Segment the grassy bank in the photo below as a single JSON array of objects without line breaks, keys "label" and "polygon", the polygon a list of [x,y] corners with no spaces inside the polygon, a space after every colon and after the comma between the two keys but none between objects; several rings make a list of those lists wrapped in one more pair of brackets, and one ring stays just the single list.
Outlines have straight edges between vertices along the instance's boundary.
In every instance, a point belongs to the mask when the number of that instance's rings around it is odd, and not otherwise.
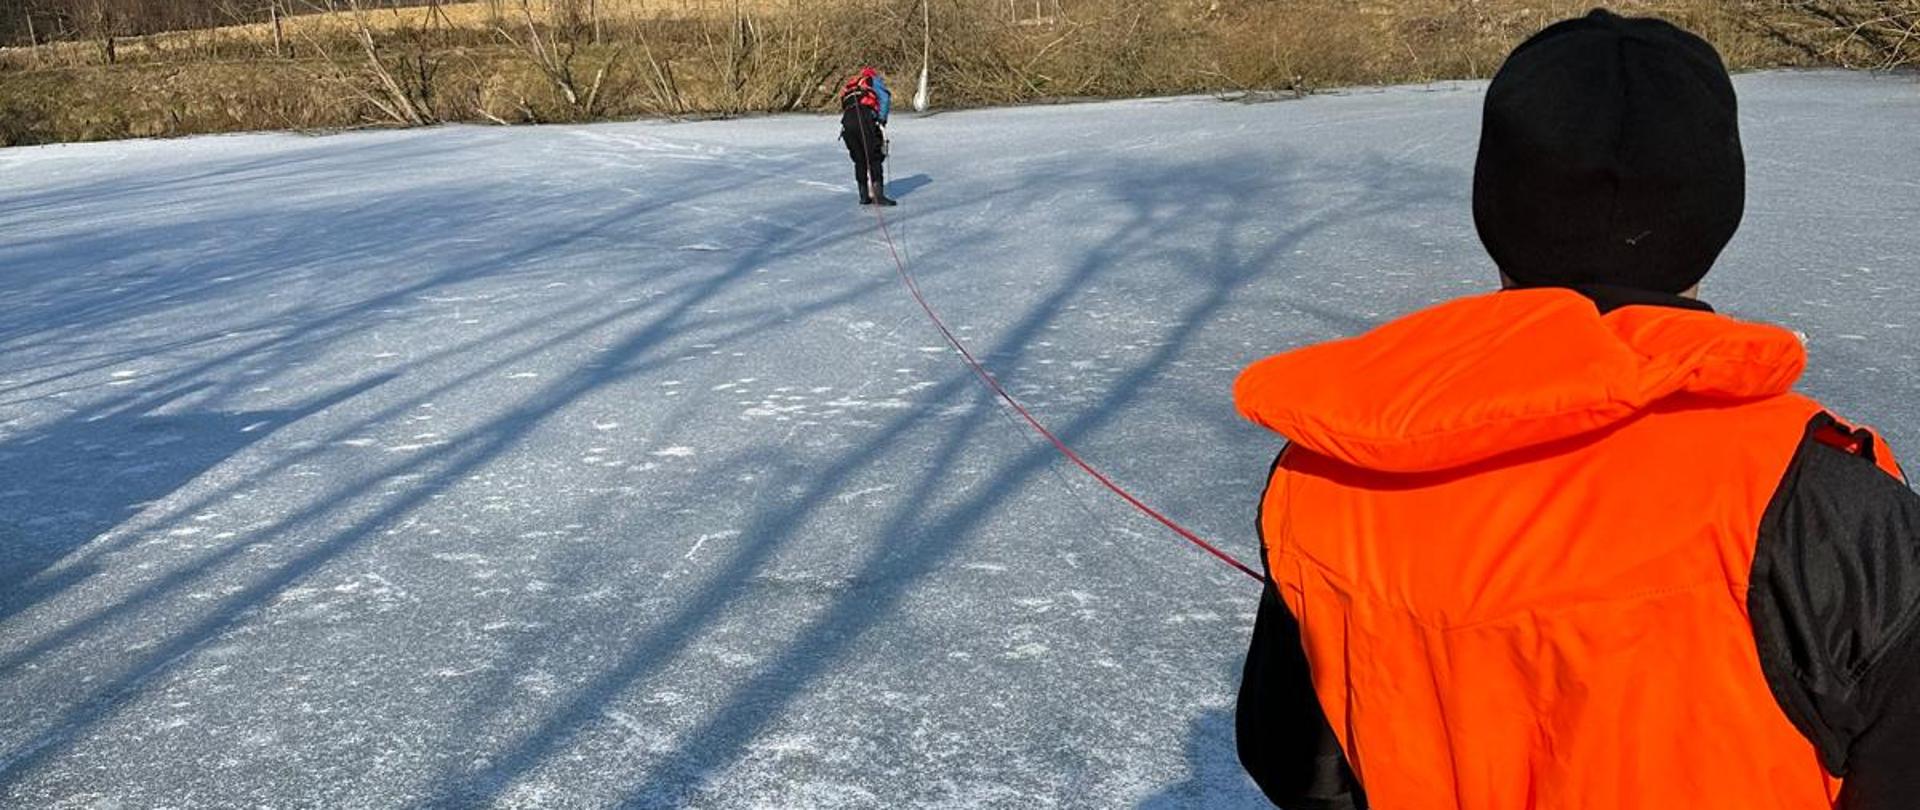
[{"label": "grassy bank", "polygon": [[[934,0],[924,9],[919,0],[487,0],[436,6],[307,14],[261,23],[112,40],[91,39],[0,50],[0,145],[264,129],[405,125],[450,121],[517,123],[657,115],[727,115],[830,107],[835,77],[861,62],[881,65],[908,96],[927,46],[933,102],[938,107],[1015,103],[1051,98],[1235,91],[1305,92],[1331,86],[1489,76],[1512,46],[1552,20],[1581,13],[1591,0],[1406,0],[1402,2],[1323,0]],[[1664,16],[1711,39],[1735,68],[1830,65],[1885,69],[1920,55],[1920,0],[1671,0],[1615,3],[1617,11]]]}]

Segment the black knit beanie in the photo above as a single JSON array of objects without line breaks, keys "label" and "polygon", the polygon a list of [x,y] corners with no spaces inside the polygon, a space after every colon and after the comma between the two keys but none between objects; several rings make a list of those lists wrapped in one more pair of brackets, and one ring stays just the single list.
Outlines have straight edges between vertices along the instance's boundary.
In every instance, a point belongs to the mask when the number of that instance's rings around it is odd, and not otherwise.
[{"label": "black knit beanie", "polygon": [[1666,293],[1679,293],[1699,283],[1738,228],[1744,211],[1745,174],[1733,87],[1718,53],[1707,42],[1664,21],[1622,17],[1597,9],[1586,16],[1557,23],[1517,47],[1488,88],[1474,182],[1474,216],[1480,238],[1499,268],[1522,286],[1615,285]]}]

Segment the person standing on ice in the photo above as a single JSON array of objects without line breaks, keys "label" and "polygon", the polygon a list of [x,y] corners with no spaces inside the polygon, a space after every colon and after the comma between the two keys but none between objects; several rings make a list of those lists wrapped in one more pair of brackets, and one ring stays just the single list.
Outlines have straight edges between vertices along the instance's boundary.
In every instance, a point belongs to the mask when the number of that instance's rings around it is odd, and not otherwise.
[{"label": "person standing on ice", "polygon": [[887,142],[884,128],[890,112],[891,96],[882,75],[872,67],[864,67],[844,84],[840,96],[842,111],[842,139],[855,166],[855,174],[861,204],[897,205],[896,201],[886,197],[883,164],[887,154]]},{"label": "person standing on ice", "polygon": [[1698,299],[1698,286],[1742,221],[1746,187],[1734,88],[1716,50],[1666,22],[1596,13],[1550,26],[1515,50],[1488,87],[1472,196],[1477,231],[1503,278],[1503,290],[1440,304],[1354,337],[1265,358],[1243,371],[1233,391],[1239,413],[1291,440],[1275,462],[1258,518],[1268,577],[1244,671],[1236,722],[1240,760],[1268,796],[1283,807],[1497,810],[1617,808],[1910,810],[1920,806],[1920,501],[1881,439],[1793,390],[1807,355],[1793,331],[1723,316]]}]

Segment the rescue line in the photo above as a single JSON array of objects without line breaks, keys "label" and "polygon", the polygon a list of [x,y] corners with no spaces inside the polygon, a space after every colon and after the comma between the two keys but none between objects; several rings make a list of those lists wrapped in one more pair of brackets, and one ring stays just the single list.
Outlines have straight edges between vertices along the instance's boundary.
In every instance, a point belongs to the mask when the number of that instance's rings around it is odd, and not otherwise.
[{"label": "rescue line", "polygon": [[[1261,573],[1205,540],[1192,531],[1141,500],[1084,459],[1037,418],[1005,389],[944,322],[919,289],[916,281],[907,268],[893,239],[881,205],[873,205],[878,228],[893,260],[899,279],[945,339],[978,378],[1063,456],[1141,513],[1158,522],[1192,544],[1257,581],[1264,582],[1266,578]],[[870,146],[866,139],[865,127],[860,127],[864,147]]]}]

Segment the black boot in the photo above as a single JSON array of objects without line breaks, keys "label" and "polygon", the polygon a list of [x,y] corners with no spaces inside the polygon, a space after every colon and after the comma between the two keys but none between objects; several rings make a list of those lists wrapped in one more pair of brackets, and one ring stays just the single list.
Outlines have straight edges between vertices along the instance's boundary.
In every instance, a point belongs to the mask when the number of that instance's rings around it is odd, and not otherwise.
[{"label": "black boot", "polygon": [[898,202],[886,196],[884,178],[876,171],[873,175],[873,185],[872,200],[880,206],[898,206]]},{"label": "black boot", "polygon": [[859,201],[861,205],[870,205],[874,202],[870,192],[870,186],[868,180],[867,173],[856,167],[856,180],[859,191]]}]

